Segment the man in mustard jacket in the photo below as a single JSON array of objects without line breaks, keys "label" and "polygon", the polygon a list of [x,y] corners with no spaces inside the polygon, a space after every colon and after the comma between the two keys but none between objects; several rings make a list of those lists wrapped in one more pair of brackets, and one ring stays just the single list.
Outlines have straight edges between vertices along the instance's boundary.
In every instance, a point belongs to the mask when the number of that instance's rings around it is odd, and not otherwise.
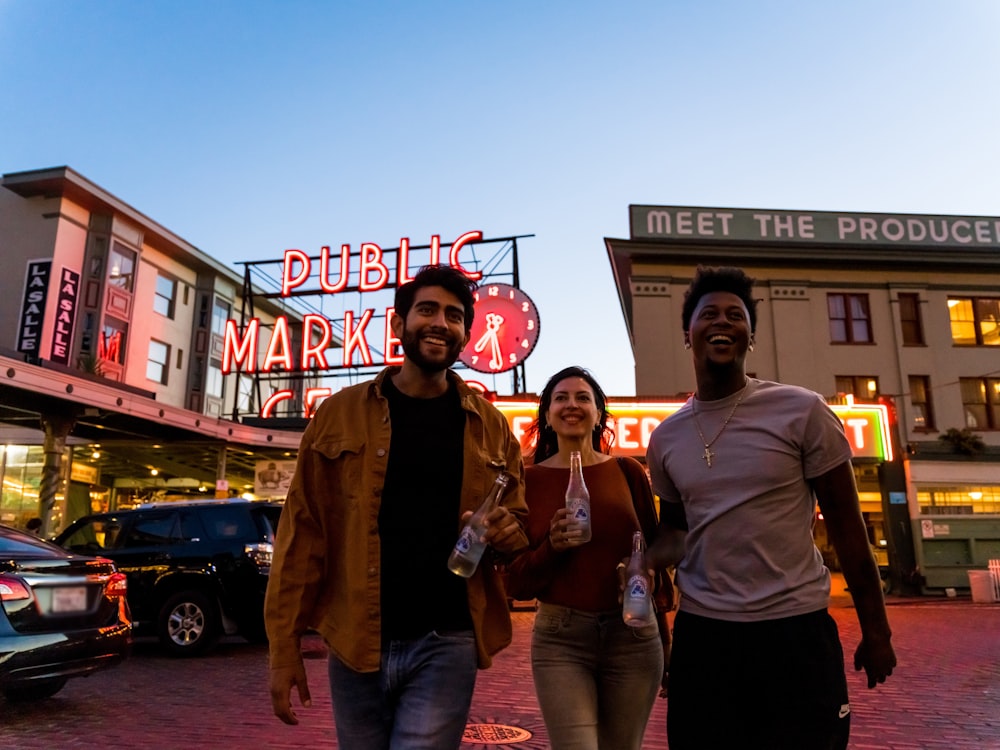
[{"label": "man in mustard jacket", "polygon": [[[442,750],[459,747],[470,707],[477,669],[490,666],[492,656],[511,642],[511,625],[504,586],[491,561],[525,548],[522,453],[503,416],[449,369],[469,340],[476,284],[458,269],[430,265],[397,290],[390,328],[403,345],[403,365],[385,369],[373,380],[341,390],[323,402],[304,433],[291,486],[276,534],[274,558],[266,597],[265,617],[270,646],[270,690],[274,712],[285,724],[299,723],[290,701],[293,687],[304,707],[311,703],[300,647],[300,638],[308,628],[320,632],[328,647],[330,684],[339,746],[353,750]],[[487,553],[471,579],[455,576],[446,563],[466,517],[479,506],[500,471],[511,476],[502,504],[488,516]]]}]

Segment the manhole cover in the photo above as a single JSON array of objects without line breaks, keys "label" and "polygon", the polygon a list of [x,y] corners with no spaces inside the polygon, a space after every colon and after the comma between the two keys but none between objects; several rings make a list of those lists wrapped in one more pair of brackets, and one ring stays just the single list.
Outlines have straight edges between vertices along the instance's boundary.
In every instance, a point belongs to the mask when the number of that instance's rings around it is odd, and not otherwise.
[{"label": "manhole cover", "polygon": [[491,749],[506,746],[517,745],[519,750],[544,750],[545,744],[535,737],[536,732],[531,729],[510,723],[486,720],[476,722],[470,721],[466,726],[462,740],[463,744],[475,745]]}]

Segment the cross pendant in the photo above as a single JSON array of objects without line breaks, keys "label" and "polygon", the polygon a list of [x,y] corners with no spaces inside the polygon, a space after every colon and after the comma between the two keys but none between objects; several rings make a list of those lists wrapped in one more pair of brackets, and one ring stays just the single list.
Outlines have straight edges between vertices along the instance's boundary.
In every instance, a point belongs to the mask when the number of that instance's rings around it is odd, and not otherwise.
[{"label": "cross pendant", "polygon": [[711,468],[712,464],[712,458],[716,455],[711,451],[709,446],[705,446],[702,458],[706,461],[707,468]]}]

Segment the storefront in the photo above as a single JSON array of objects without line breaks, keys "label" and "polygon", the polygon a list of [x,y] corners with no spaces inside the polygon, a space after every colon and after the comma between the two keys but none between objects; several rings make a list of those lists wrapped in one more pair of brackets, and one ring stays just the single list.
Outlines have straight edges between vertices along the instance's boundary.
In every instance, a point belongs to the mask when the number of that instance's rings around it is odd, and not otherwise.
[{"label": "storefront", "polygon": [[873,466],[856,459],[858,483],[873,542],[886,538],[889,564],[899,582],[939,594],[947,588],[969,588],[967,571],[1000,557],[1000,410],[1000,217],[991,217],[635,205],[629,207],[630,237],[604,239],[636,362],[637,395],[689,393],[694,387],[690,358],[683,356],[681,322],[683,295],[698,265],[742,267],[756,282],[758,313],[755,351],[746,359],[749,373],[760,378],[801,385],[835,402],[845,397],[890,405],[890,440],[898,459]]},{"label": "storefront", "polygon": [[[168,405],[125,386],[64,368],[28,363],[21,357],[0,354],[0,472],[3,490],[0,499],[0,523],[23,528],[47,506],[46,530],[50,535],[78,517],[87,513],[131,507],[140,502],[196,497],[232,497],[254,492],[258,462],[294,460],[301,432],[243,425]],[[46,503],[45,492],[52,492]]]}]

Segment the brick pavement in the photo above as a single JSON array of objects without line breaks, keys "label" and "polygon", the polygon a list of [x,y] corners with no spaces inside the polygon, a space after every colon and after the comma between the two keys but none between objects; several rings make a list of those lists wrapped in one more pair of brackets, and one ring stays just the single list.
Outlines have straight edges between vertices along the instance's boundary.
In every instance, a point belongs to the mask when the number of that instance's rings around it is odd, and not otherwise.
[{"label": "brick pavement", "polygon": [[[120,668],[73,681],[52,700],[28,706],[0,702],[0,748],[15,750],[91,749],[128,746],[150,750],[265,748],[336,747],[323,656],[310,646],[306,663],[313,692],[313,708],[298,710],[303,724],[289,728],[271,716],[266,684],[266,648],[231,640],[223,641],[213,653],[204,659],[177,660],[164,656],[154,642],[139,641],[134,657]],[[900,666],[886,684],[869,692],[860,673],[848,672],[853,711],[852,750],[1000,750],[1000,605],[973,604],[967,596],[956,599],[889,599],[891,620]],[[514,612],[515,645],[499,655],[493,668],[480,673],[470,719],[525,729],[533,735],[515,744],[469,743],[468,748],[539,750],[548,744],[533,692],[528,655],[533,612]],[[849,596],[837,592],[830,606],[849,654],[857,644],[858,630]],[[658,700],[647,731],[644,748],[665,748],[665,701]]]}]

